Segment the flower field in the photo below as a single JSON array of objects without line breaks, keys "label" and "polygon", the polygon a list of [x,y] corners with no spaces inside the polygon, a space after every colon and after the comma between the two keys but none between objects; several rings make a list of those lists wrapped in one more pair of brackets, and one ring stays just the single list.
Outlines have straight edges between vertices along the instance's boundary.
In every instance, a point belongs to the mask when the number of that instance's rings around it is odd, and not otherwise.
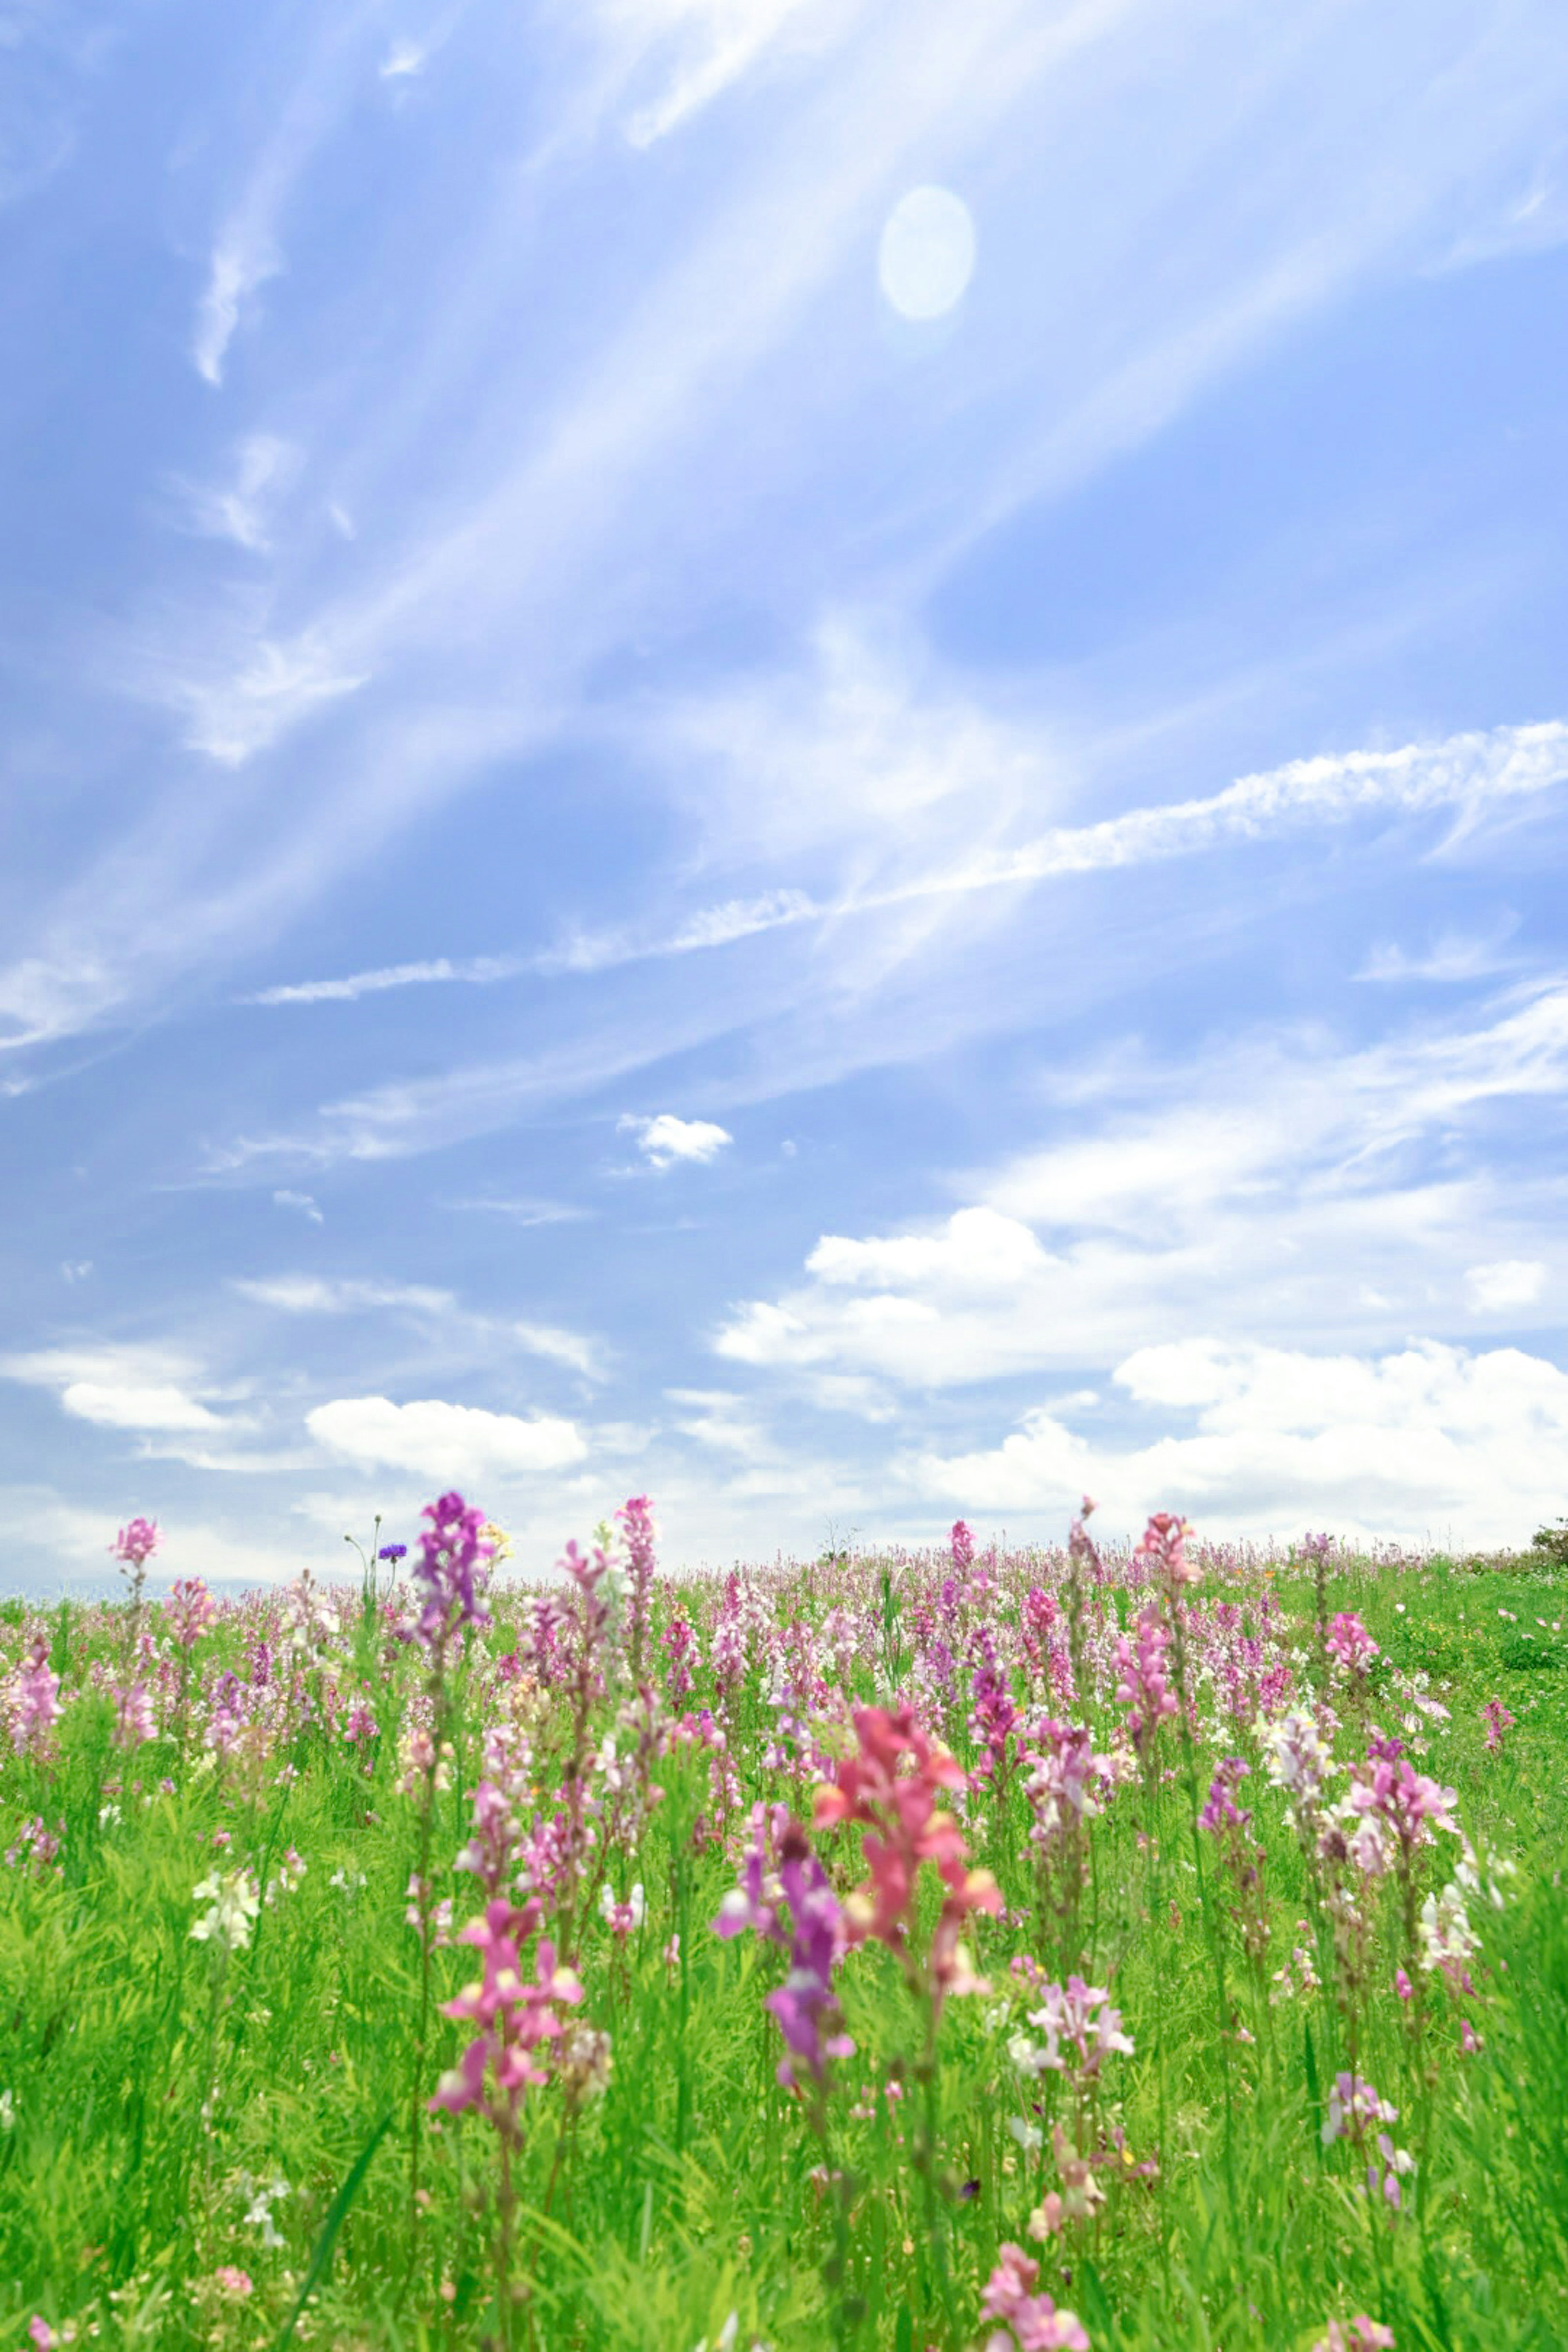
[{"label": "flower field", "polygon": [[1136,1546],[1097,1546],[1086,1510],[1059,1550],[994,1550],[956,1525],[948,1545],[677,1578],[660,1572],[646,1501],[531,1582],[479,1512],[447,1496],[403,1545],[367,1544],[358,1581],[216,1596],[195,1580],[153,1596],[153,1527],[121,1530],[126,1600],[0,1610],[0,2345],[636,2347],[636,2352],[1214,2347],[1517,2347],[1568,2345],[1568,1672],[1562,1565],[1548,1552],[1470,1561],[1308,1539],[1279,1553],[1207,1544],[1162,1513]]}]

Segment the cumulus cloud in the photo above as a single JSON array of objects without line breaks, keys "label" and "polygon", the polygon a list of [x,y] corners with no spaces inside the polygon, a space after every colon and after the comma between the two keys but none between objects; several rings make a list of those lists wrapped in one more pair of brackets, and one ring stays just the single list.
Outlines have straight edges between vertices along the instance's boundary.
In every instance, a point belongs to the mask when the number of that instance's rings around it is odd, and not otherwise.
[{"label": "cumulus cloud", "polygon": [[625,1114],[617,1123],[619,1131],[633,1133],[643,1153],[655,1169],[665,1170],[678,1161],[710,1162],[734,1139],[721,1126],[704,1120],[687,1120],[668,1112],[650,1117]]},{"label": "cumulus cloud", "polygon": [[549,1472],[569,1467],[586,1458],[587,1446],[573,1422],[545,1415],[519,1416],[430,1399],[397,1405],[383,1396],[336,1399],[315,1408],[305,1417],[311,1434],[329,1452],[364,1467],[390,1467],[421,1475],[437,1483],[459,1484],[486,1476]]},{"label": "cumulus cloud", "polygon": [[1427,1339],[1381,1356],[1307,1352],[1196,1339],[1137,1351],[1116,1369],[1115,1383],[1144,1419],[1164,1424],[1140,1444],[1085,1433],[1059,1405],[1028,1412],[998,1445],[945,1456],[930,1450],[905,1457],[904,1476],[921,1494],[972,1509],[1059,1517],[1085,1489],[1097,1495],[1113,1523],[1132,1526],[1152,1507],[1179,1508],[1214,1532],[1258,1531],[1330,1522],[1344,1530],[1417,1539],[1456,1529],[1461,1541],[1521,1542],[1568,1490],[1568,1374],[1546,1360],[1510,1348],[1478,1354]]}]

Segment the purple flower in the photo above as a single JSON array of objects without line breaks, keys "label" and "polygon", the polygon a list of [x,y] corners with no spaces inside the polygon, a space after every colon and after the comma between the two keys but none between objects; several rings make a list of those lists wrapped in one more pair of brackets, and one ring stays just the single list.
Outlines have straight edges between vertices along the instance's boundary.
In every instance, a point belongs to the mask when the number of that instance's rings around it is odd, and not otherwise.
[{"label": "purple flower", "polygon": [[1250,1811],[1237,1807],[1235,1797],[1241,1779],[1251,1769],[1242,1759],[1232,1757],[1223,1760],[1212,1781],[1207,1803],[1199,1815],[1199,1825],[1218,1836],[1226,1826],[1241,1827],[1250,1821]]},{"label": "purple flower", "polygon": [[489,1612],[482,1597],[494,1545],[480,1538],[485,1515],[476,1507],[467,1507],[459,1494],[452,1491],[421,1514],[433,1524],[421,1537],[421,1556],[413,1572],[426,1597],[415,1631],[416,1638],[427,1649],[441,1650],[463,1626],[488,1623]]},{"label": "purple flower", "polygon": [[825,2078],[827,2060],[853,2055],[855,2044],[841,2030],[823,2031],[841,2024],[831,1972],[844,1945],[842,1909],[823,1867],[799,1824],[787,1821],[778,1837],[776,1874],[765,1881],[763,1836],[768,1825],[764,1816],[747,1852],[742,1883],[726,1897],[714,1927],[725,1938],[751,1927],[788,1954],[790,1966],[784,1983],[765,1997],[764,2005],[776,2019],[790,2053],[778,2067],[778,2081],[786,2087],[795,2084],[799,2066],[819,2085]]},{"label": "purple flower", "polygon": [[395,1563],[406,1557],[407,1546],[398,1543],[390,1543],[382,1547],[377,1554],[377,1559],[382,1561]]}]

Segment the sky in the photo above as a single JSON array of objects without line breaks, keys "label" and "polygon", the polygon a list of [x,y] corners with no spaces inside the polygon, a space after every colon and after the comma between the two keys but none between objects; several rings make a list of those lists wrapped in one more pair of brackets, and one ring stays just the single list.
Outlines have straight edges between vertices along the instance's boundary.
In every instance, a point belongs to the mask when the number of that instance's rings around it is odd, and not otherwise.
[{"label": "sky", "polygon": [[1114,1533],[1169,1507],[1211,1535],[1516,1544],[1568,1507],[1568,43],[1545,0],[291,0],[237,12],[176,0],[0,0],[0,1474],[9,1581],[33,1590],[99,1573],[117,1524],[156,1516],[166,1571],[256,1579],[352,1570],[343,1531],[412,1538],[424,1501],[456,1484],[513,1532],[526,1569],[647,1491],[671,1565],[935,1536],[961,1513],[984,1536],[1056,1539],[1087,1490]]}]

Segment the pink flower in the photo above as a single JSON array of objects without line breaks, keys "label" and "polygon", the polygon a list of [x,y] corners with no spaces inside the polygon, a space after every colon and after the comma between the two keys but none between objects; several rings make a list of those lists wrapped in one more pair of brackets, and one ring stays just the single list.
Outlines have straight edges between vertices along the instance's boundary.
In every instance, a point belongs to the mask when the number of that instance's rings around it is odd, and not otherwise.
[{"label": "pink flower", "polygon": [[10,1728],[13,1747],[17,1756],[42,1748],[62,1711],[58,1698],[60,1677],[48,1666],[47,1638],[41,1633],[34,1640],[27,1662],[20,1673],[15,1689],[15,1709]]},{"label": "pink flower", "polygon": [[456,2067],[444,2073],[428,2105],[458,2114],[475,2106],[508,2138],[517,2139],[521,2100],[526,2086],[549,2079],[531,2056],[540,2044],[560,2038],[565,2028],[557,2008],[580,2003],[584,1990],[574,1971],[557,1966],[554,1947],[547,1937],[539,1940],[531,1980],[522,1978],[520,1946],[539,1925],[542,1906],[531,1899],[520,1913],[503,1897],[496,1898],[464,1929],[462,1938],[483,1955],[484,1975],[443,2006],[443,2014],[480,2028]]},{"label": "pink flower", "polygon": [[1174,1601],[1184,1588],[1200,1581],[1201,1571],[1185,1558],[1184,1542],[1194,1533],[1190,1525],[1173,1513],[1156,1512],[1150,1517],[1144,1533],[1135,1549],[1134,1558],[1146,1561],[1152,1580],[1168,1599]]},{"label": "pink flower", "polygon": [[109,1548],[110,1555],[135,1570],[140,1570],[160,1547],[161,1538],[156,1523],[142,1517],[135,1517],[119,1530],[113,1543]]},{"label": "pink flower", "polygon": [[647,1624],[656,1562],[655,1547],[656,1538],[651,1503],[647,1496],[629,1497],[617,1513],[626,1546],[629,1588],[627,1605],[627,1623],[632,1643],[634,1678],[640,1670],[642,1648]]},{"label": "pink flower", "polygon": [[1336,2321],[1329,2321],[1327,2336],[1312,2347],[1312,2352],[1392,2352],[1395,2343],[1393,2332],[1362,2314],[1342,2326]]},{"label": "pink flower", "polygon": [[157,1737],[157,1724],[145,1682],[139,1680],[127,1686],[115,1686],[114,1693],[116,1717],[112,1738],[116,1748],[130,1750]]},{"label": "pink flower", "polygon": [[216,1606],[208,1590],[200,1578],[175,1581],[164,1603],[165,1612],[176,1640],[183,1648],[190,1650],[214,1622],[217,1614]]},{"label": "pink flower", "polygon": [[[1074,2312],[1058,2309],[1048,2295],[1033,2294],[1039,2265],[1010,2242],[1000,2246],[996,2263],[982,2296],[982,2315],[1005,2321],[1020,2352],[1090,2352],[1089,2338]],[[987,2340],[986,2352],[1010,2352],[1008,2335],[998,2329]]]},{"label": "pink flower", "polygon": [[1460,2020],[1460,2042],[1462,2053],[1469,2055],[1478,2053],[1483,2046],[1481,2039],[1475,2032],[1467,2017]]},{"label": "pink flower", "polygon": [[1336,1615],[1330,1625],[1326,1639],[1327,1649],[1346,1674],[1354,1677],[1364,1676],[1373,1660],[1380,1654],[1379,1646],[1352,1612],[1342,1612]]},{"label": "pink flower", "polygon": [[965,1774],[952,1755],[929,1739],[907,1707],[892,1715],[879,1707],[858,1708],[853,1718],[859,1743],[858,1754],[839,1764],[835,1783],[816,1787],[813,1822],[818,1830],[844,1821],[865,1825],[863,1849],[873,1892],[853,1897],[847,1907],[850,1941],[869,1936],[905,1954],[914,1908],[916,1881],[921,1862],[932,1863],[946,1890],[929,1955],[930,1987],[939,2000],[946,1991],[973,1989],[957,1941],[963,1920],[972,1910],[999,1911],[1002,1898],[991,1873],[969,1869],[965,1843],[952,1814],[937,1805],[939,1791],[965,1786]]},{"label": "pink flower", "polygon": [[1500,1698],[1495,1697],[1486,1703],[1479,1711],[1485,1726],[1485,1744],[1488,1751],[1494,1751],[1500,1748],[1504,1732],[1514,1726],[1516,1718]]},{"label": "pink flower", "polygon": [[237,2299],[244,2298],[253,2293],[253,2283],[247,2273],[235,2265],[218,2265],[214,2273],[215,2283],[225,2295]]},{"label": "pink flower", "polygon": [[1457,1792],[1419,1773],[1401,1756],[1397,1740],[1375,1744],[1363,1764],[1353,1767],[1350,1801],[1354,1811],[1375,1819],[1392,1833],[1406,1858],[1418,1844],[1430,1841],[1429,1821],[1450,1830]]},{"label": "pink flower", "polygon": [[1135,1748],[1142,1754],[1156,1734],[1162,1722],[1178,1713],[1178,1700],[1166,1682],[1165,1655],[1171,1638],[1170,1628],[1158,1608],[1148,1607],[1139,1614],[1134,1635],[1120,1636],[1112,1661],[1120,1677],[1114,1696],[1130,1709],[1128,1728]]}]

